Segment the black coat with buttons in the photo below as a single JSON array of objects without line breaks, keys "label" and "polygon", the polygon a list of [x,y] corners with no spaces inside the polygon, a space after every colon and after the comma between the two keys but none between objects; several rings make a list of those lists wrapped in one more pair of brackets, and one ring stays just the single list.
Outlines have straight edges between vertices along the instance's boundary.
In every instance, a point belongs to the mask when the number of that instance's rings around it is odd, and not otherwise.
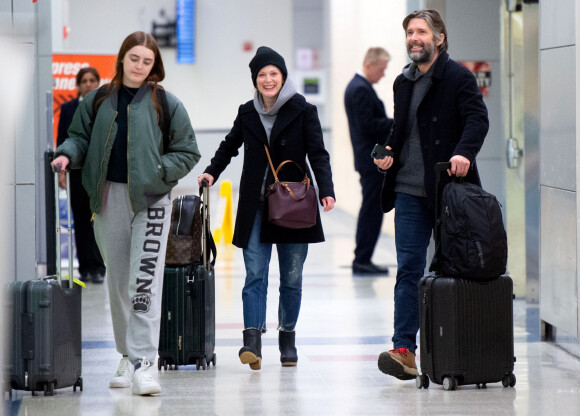
[{"label": "black coat with buttons", "polygon": [[[232,129],[221,143],[205,172],[211,174],[216,182],[233,157],[238,156],[240,147],[244,145],[244,157],[242,175],[240,180],[238,205],[233,240],[233,244],[241,248],[247,247],[260,199],[264,177],[266,173],[266,188],[275,181],[270,168],[264,146],[268,143],[266,133],[252,100],[240,106]],[[312,180],[312,174],[306,163],[306,157],[315,176],[319,199],[329,196],[335,198],[329,155],[324,146],[322,131],[316,107],[308,103],[302,95],[296,93],[279,111],[271,133],[269,149],[274,167],[289,159],[299,164],[303,170],[302,174],[293,164],[284,165],[278,176],[280,180],[293,181],[301,181],[305,171]],[[264,206],[261,227],[261,241],[265,243],[313,243],[325,241],[319,211],[317,215],[317,223],[313,228],[295,230],[274,226],[267,221],[268,211],[267,202]]]},{"label": "black coat with buttons", "polygon": [[[431,83],[417,110],[417,119],[424,163],[424,183],[428,199],[433,205],[435,198],[435,178],[434,167],[437,162],[448,162],[455,154],[468,158],[471,164],[465,180],[480,185],[480,181],[475,159],[482,146],[489,127],[487,108],[474,76],[467,68],[450,59],[447,52],[441,52],[434,65]],[[408,136],[406,131],[408,110],[413,90],[413,82],[401,74],[396,79],[394,85],[394,117],[395,123],[393,131],[387,142],[395,153],[393,166],[386,171],[382,192],[382,208],[385,213],[394,208],[396,176],[400,167],[399,155]],[[440,189],[451,179],[445,172],[442,178]]]}]

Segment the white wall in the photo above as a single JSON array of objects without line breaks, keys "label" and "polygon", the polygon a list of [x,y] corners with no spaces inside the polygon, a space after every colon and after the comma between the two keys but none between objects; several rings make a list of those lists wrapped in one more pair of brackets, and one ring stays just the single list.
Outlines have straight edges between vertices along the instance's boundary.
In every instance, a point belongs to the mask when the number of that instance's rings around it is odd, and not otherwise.
[{"label": "white wall", "polygon": [[[162,54],[166,71],[166,79],[162,84],[182,100],[188,111],[195,130],[212,129],[230,129],[240,104],[252,98],[253,90],[248,64],[259,46],[264,45],[272,47],[284,56],[288,68],[292,68],[293,57],[292,48],[292,2],[284,0],[219,0],[196,0],[196,64],[179,64],[175,62],[176,50],[164,48]],[[61,43],[63,50],[54,52],[99,53],[116,54],[125,36],[136,30],[151,32],[151,20],[160,21],[159,10],[164,9],[174,17],[175,0],[129,0],[125,1],[109,0],[53,0],[55,10],[69,17],[62,22],[71,28],[69,38]],[[251,51],[243,51],[244,41],[250,41],[254,47]]]},{"label": "white wall", "polygon": [[[294,48],[306,45],[295,45],[294,33],[315,32],[299,12],[300,21],[293,22],[296,3],[285,0],[219,0],[196,0],[196,43],[197,63],[190,65],[175,64],[175,49],[162,49],[167,75],[163,85],[183,101],[190,115],[195,130],[199,132],[208,129],[229,130],[237,112],[238,106],[251,98],[253,92],[248,65],[258,46],[270,45],[284,56],[292,78]],[[332,143],[327,144],[332,150],[332,161],[338,206],[356,215],[360,202],[360,187],[357,174],[354,170],[347,122],[343,104],[344,89],[356,71],[360,70],[365,51],[371,46],[384,46],[392,56],[387,75],[375,88],[387,107],[387,113],[392,116],[392,83],[406,63],[402,20],[406,14],[406,2],[394,0],[325,0],[324,7],[329,16],[330,34],[322,34],[331,40],[313,43],[331,46],[329,51],[321,50],[322,63],[330,81],[327,93],[328,101],[321,110],[332,131]],[[123,38],[129,33],[136,30],[151,31],[150,19],[157,19],[159,9],[171,10],[175,0],[133,0],[121,2],[114,0],[53,0],[54,21],[62,20],[62,24],[70,26],[69,38],[65,41],[54,40],[55,47],[61,44],[63,49],[54,52],[116,53]],[[204,154],[217,147],[217,143],[201,144]],[[243,51],[242,44],[246,41],[252,42],[254,49],[248,52]],[[297,2],[303,12],[307,5]]]},{"label": "white wall", "polygon": [[[392,56],[384,78],[375,87],[378,95],[384,102],[388,116],[393,117],[393,100],[392,87],[394,80],[407,62],[404,31],[402,27],[402,20],[407,15],[406,2],[395,0],[331,0],[330,4],[331,28],[331,59],[330,68],[332,88],[332,105],[333,153],[332,157],[334,182],[341,185],[336,187],[337,205],[355,215],[360,207],[361,197],[360,193],[359,174],[355,171],[346,115],[343,102],[345,88],[356,72],[361,70],[364,56],[368,48],[374,46],[384,47]],[[384,229],[392,233],[393,222],[389,215],[385,218]]]}]

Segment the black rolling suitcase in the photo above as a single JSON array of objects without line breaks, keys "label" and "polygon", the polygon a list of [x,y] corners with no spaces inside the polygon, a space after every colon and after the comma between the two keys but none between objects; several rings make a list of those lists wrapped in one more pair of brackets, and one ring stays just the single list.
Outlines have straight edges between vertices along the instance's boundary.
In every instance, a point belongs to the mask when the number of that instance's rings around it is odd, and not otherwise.
[{"label": "black rolling suitcase", "polygon": [[[10,298],[12,302],[12,334],[10,375],[11,389],[31,391],[34,396],[37,391],[43,391],[45,396],[52,396],[55,389],[70,387],[83,389],[81,357],[81,287],[73,282],[73,252],[69,250],[69,271],[68,280],[61,278],[60,229],[58,218],[56,224],[57,250],[56,275],[29,281],[14,281],[9,286]],[[72,248],[72,240],[70,214],[70,202],[68,202],[68,245]],[[55,191],[58,196],[58,182],[55,174]],[[70,195],[67,175],[67,197]]]},{"label": "black rolling suitcase", "polygon": [[216,366],[215,341],[215,281],[214,268],[216,252],[216,246],[210,231],[209,198],[209,189],[202,184],[201,218],[202,222],[202,256],[200,260],[187,266],[165,267],[163,288],[162,313],[160,332],[158,370],[172,368],[176,369],[180,365],[191,365],[195,364],[197,369],[201,368],[205,370],[210,363]]},{"label": "black rolling suitcase", "polygon": [[[437,384],[442,384],[445,390],[453,390],[460,385],[474,384],[480,387],[485,387],[487,383],[502,382],[504,387],[515,386],[516,380],[514,373],[513,306],[513,281],[508,275],[491,276],[487,279],[476,280],[446,276],[436,273],[422,278],[419,283],[420,327],[420,359],[421,375],[417,376],[416,383],[417,388],[427,388],[430,380]],[[439,172],[446,169],[446,165],[441,165],[436,168],[436,185],[439,194]],[[436,244],[440,239],[440,224],[438,224],[435,235]]]}]

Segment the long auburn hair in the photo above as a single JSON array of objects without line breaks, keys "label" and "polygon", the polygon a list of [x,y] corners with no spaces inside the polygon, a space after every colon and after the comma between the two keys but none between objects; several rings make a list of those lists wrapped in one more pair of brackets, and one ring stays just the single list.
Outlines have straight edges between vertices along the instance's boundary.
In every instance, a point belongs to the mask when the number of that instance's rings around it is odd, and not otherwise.
[{"label": "long auburn hair", "polygon": [[157,84],[165,78],[165,71],[160,51],[156,41],[151,34],[140,31],[136,31],[127,36],[120,47],[115,66],[115,74],[110,83],[106,94],[96,103],[98,107],[110,94],[113,88],[120,90],[122,83],[124,72],[123,65],[123,61],[127,52],[136,46],[143,46],[154,52],[154,61],[153,66],[145,82],[152,86],[153,90],[152,95],[153,104],[158,116],[158,122],[162,118],[162,109],[157,99],[157,90],[163,87]]}]

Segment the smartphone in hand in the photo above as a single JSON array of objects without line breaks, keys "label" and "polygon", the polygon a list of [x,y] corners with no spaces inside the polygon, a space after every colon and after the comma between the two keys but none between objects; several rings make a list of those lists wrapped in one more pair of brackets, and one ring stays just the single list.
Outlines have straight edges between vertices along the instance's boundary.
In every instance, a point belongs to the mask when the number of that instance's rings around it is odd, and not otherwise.
[{"label": "smartphone in hand", "polygon": [[374,159],[383,159],[387,156],[393,156],[394,152],[379,144],[376,144],[373,149],[371,153],[371,157]]}]

